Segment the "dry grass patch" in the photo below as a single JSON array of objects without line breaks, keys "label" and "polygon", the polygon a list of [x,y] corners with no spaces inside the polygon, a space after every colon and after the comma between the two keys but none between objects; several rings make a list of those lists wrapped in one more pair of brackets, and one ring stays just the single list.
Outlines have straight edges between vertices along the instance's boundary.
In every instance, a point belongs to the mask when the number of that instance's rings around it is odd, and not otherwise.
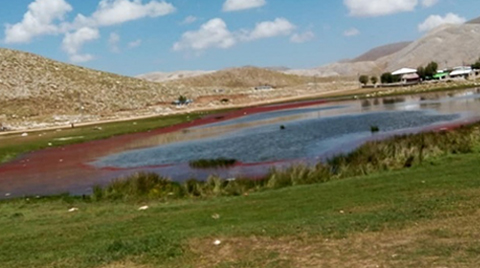
[{"label": "dry grass patch", "polygon": [[219,238],[222,242],[218,247],[213,244],[214,238],[192,240],[189,246],[190,250],[197,258],[195,267],[341,267],[439,267],[477,267],[480,262],[480,226],[476,223],[480,222],[480,209],[470,215],[418,223],[400,230],[385,230],[381,232],[370,232],[354,234],[342,239],[327,239],[320,236],[311,236],[307,234],[301,234],[295,237],[281,237],[277,238],[253,236],[249,237]]}]

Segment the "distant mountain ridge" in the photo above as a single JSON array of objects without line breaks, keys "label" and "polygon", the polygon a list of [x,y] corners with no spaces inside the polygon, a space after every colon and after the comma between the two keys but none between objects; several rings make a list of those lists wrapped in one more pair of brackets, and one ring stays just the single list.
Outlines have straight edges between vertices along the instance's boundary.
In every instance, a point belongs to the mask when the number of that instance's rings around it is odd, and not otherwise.
[{"label": "distant mountain ridge", "polygon": [[263,68],[253,67],[243,67],[239,68],[230,68],[198,76],[170,81],[169,84],[176,84],[185,86],[208,87],[212,86],[237,88],[254,87],[261,85],[269,85],[275,87],[281,87],[301,85],[308,82],[309,78],[296,75],[288,74]]},{"label": "distant mountain ridge", "polygon": [[358,57],[354,59],[349,61],[350,62],[356,62],[375,61],[381,58],[388,56],[397,52],[403,49],[412,43],[412,42],[408,41],[410,42],[402,42],[384,45],[379,47],[374,48]]},{"label": "distant mountain ridge", "polygon": [[413,42],[405,42],[382,46],[375,48],[360,56],[350,61],[343,61],[330,64],[311,69],[299,70],[290,70],[286,72],[290,74],[305,75],[322,77],[335,76],[348,76],[352,77],[360,74],[375,75],[379,75],[383,72],[389,71],[390,72],[404,67],[415,68],[425,65],[432,61],[436,61],[440,68],[449,68],[472,63],[480,57],[480,17],[462,25],[443,25],[429,32],[419,39]]}]

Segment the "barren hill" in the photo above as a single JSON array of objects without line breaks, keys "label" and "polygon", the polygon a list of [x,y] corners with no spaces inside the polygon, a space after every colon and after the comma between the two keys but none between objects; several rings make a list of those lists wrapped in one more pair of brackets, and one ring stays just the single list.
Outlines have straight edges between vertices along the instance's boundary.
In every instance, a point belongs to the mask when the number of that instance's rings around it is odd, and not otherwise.
[{"label": "barren hill", "polygon": [[480,24],[466,24],[462,25],[446,25],[433,30],[420,39],[414,42],[398,52],[378,60],[377,64],[386,66],[386,71],[392,71],[404,67],[408,67],[415,68],[421,65],[425,65],[431,61],[436,61],[441,68],[453,67],[473,63],[480,55],[480,46],[477,45],[480,43]]},{"label": "barren hill", "polygon": [[469,24],[480,24],[480,17],[477,18],[472,20],[466,23]]},{"label": "barren hill", "polygon": [[193,77],[208,74],[213,72],[215,71],[177,71],[175,72],[155,72],[136,76],[136,78],[143,79],[148,81],[157,82],[163,82],[180,79]]},{"label": "barren hill", "polygon": [[0,49],[0,122],[8,119],[34,117],[46,119],[55,115],[72,115],[81,113],[99,115],[108,114],[114,112],[144,108],[157,102],[167,101],[178,95],[174,88],[160,84],[118,75],[88,69],[62,63],[32,54],[8,49]]},{"label": "barren hill", "polygon": [[350,61],[351,62],[358,62],[375,61],[381,58],[395,53],[403,49],[412,43],[413,42],[398,42],[400,43],[395,43],[382,46],[374,48],[358,57]]},{"label": "barren hill", "polygon": [[410,43],[406,42],[383,46],[373,49],[366,53],[351,61],[344,61],[326,65],[312,69],[302,70],[290,70],[285,73],[304,75],[318,76],[322,77],[329,76],[357,76],[358,74],[379,75],[383,72],[388,71],[393,71],[404,67],[415,68],[422,65],[425,65],[432,61],[436,61],[440,68],[454,67],[460,65],[472,63],[480,57],[480,46],[478,46],[480,39],[480,17],[462,25],[445,25],[433,30],[418,40]]},{"label": "barren hill", "polygon": [[185,86],[200,87],[221,87],[240,88],[253,87],[261,85],[269,85],[275,87],[295,86],[307,83],[310,79],[302,76],[286,74],[261,68],[251,67],[239,68],[227,69],[204,75],[172,81],[168,84],[176,84]]}]

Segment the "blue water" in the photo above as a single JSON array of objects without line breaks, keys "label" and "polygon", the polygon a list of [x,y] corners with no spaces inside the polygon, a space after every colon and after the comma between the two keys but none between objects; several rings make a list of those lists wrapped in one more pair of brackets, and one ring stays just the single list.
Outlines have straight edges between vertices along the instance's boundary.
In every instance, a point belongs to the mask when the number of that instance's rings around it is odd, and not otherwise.
[{"label": "blue water", "polygon": [[[305,117],[296,118],[280,123],[268,123],[255,126],[241,128],[236,131],[221,135],[203,139],[168,144],[145,149],[132,150],[103,158],[94,164],[98,167],[106,167],[135,168],[145,166],[150,166],[187,163],[192,160],[205,158],[207,159],[223,157],[228,158],[234,158],[245,163],[249,163],[292,160],[302,158],[315,158],[333,150],[342,151],[342,146],[371,136],[370,126],[376,125],[385,133],[408,129],[412,129],[455,120],[460,118],[461,114],[441,114],[433,110],[372,112],[328,117],[315,117],[312,113],[313,109],[295,110],[295,114],[304,113]],[[248,122],[248,117],[228,123]],[[280,129],[281,124],[285,126],[285,130]],[[258,116],[254,116],[253,120],[258,120]]]}]

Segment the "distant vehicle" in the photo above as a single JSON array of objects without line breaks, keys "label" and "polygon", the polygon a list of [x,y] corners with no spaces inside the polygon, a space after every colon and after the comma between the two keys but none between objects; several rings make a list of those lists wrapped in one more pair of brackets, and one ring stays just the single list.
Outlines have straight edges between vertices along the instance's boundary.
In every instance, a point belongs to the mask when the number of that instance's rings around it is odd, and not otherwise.
[{"label": "distant vehicle", "polygon": [[183,101],[177,100],[173,101],[172,104],[177,106],[188,105],[194,102],[192,101],[194,100],[188,99],[187,99]]},{"label": "distant vehicle", "polygon": [[258,86],[253,89],[257,90],[272,90],[273,88],[273,87],[268,85],[264,85],[262,86]]}]

